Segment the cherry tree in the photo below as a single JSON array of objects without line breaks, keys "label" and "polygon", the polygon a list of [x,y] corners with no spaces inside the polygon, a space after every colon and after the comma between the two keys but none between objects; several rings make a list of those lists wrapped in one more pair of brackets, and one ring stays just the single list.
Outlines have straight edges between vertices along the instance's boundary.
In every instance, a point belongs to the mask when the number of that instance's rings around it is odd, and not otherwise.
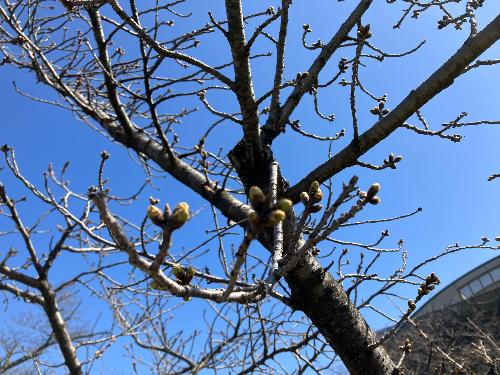
[{"label": "cherry tree", "polygon": [[[60,172],[50,165],[40,186],[30,181],[19,167],[13,145],[3,145],[4,175],[13,176],[18,185],[0,184],[2,238],[20,237],[22,245],[1,249],[0,287],[7,299],[18,298],[37,307],[47,328],[27,349],[13,339],[2,344],[0,370],[7,371],[34,364],[36,369],[64,366],[72,374],[88,373],[116,342],[126,342],[126,352],[132,359],[130,372],[148,371],[164,374],[196,373],[205,370],[244,374],[253,372],[320,373],[340,362],[353,374],[395,374],[403,372],[405,355],[393,359],[383,347],[440,281],[438,275],[425,267],[443,256],[472,248],[498,251],[498,243],[486,237],[470,245],[454,244],[421,263],[409,265],[402,240],[394,248],[383,245],[391,233],[385,229],[373,243],[339,240],[335,232],[347,227],[391,222],[418,214],[422,209],[382,219],[359,218],[362,211],[375,214],[383,192],[379,184],[353,175],[342,182],[337,176],[356,166],[373,170],[396,169],[403,157],[392,153],[381,162],[369,162],[362,156],[399,129],[452,142],[461,142],[460,128],[499,124],[497,119],[470,120],[464,111],[434,129],[424,115],[425,104],[474,69],[495,69],[499,59],[479,59],[500,39],[500,16],[494,15],[483,28],[475,16],[488,0],[385,0],[384,7],[400,10],[394,30],[429,14],[437,30],[455,28],[465,42],[398,103],[387,94],[373,92],[362,73],[374,63],[405,59],[426,47],[424,41],[401,52],[387,51],[373,42],[372,0],[340,2],[335,6],[351,10],[345,19],[330,20],[328,14],[301,26],[290,15],[298,0],[251,2],[228,0],[219,3],[182,0],[146,2],[131,0],[2,0],[0,7],[0,42],[3,66],[11,66],[35,77],[48,94],[43,98],[15,86],[20,95],[70,111],[76,119],[113,143],[127,149],[143,171],[144,183],[127,197],[117,196],[106,172],[112,155],[103,150],[94,181],[87,181],[88,191],[73,190],[66,176],[74,172],[65,164]],[[275,144],[291,134],[331,147],[325,160],[292,184],[283,173]],[[147,190],[165,175],[173,177],[195,197],[206,202],[213,225],[195,236],[199,245],[185,249],[175,240],[200,213],[192,201],[180,202],[172,191],[158,191],[148,198]],[[77,291],[106,304],[111,322],[94,326],[77,324],[82,313],[75,299]],[[334,91],[348,100],[349,125],[342,129],[328,111],[327,93]],[[207,328],[202,332],[179,327],[172,321],[191,305],[200,303],[207,310],[190,319],[204,320]],[[385,334],[377,336],[361,314],[366,310],[374,311],[394,324]],[[62,270],[65,253],[81,257],[82,267],[62,280],[53,276]],[[402,303],[401,314],[395,319],[373,303],[388,296]],[[285,68],[295,48],[311,60],[297,73]],[[382,275],[373,271],[374,265],[389,254],[399,254],[399,263]],[[314,40],[314,23],[331,22],[332,32],[327,39]],[[220,137],[219,128],[228,124],[238,130],[238,140],[231,144]],[[317,134],[306,128],[310,118],[330,124],[328,135]],[[28,225],[22,216],[24,210],[39,211],[38,220]],[[290,45],[290,33],[300,30],[302,45]],[[358,250],[359,259],[353,264],[346,260],[351,247]],[[41,229],[48,222],[55,229],[49,237]],[[363,286],[370,285],[370,293],[359,297]],[[265,60],[265,69],[251,69]],[[17,192],[27,190],[27,198]]]}]

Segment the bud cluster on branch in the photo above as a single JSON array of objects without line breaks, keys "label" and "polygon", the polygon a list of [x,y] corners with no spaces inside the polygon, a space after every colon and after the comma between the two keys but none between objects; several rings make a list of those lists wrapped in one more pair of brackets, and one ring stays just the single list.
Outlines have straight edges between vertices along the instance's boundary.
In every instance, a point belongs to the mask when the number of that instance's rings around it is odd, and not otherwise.
[{"label": "bud cluster on branch", "polygon": [[150,204],[147,209],[147,215],[150,220],[156,225],[163,229],[175,230],[181,227],[188,221],[190,217],[189,206],[186,202],[182,202],[178,203],[172,213],[168,202],[165,206],[163,211],[156,206],[158,200],[150,197]]},{"label": "bud cluster on branch", "polygon": [[251,186],[248,193],[248,197],[253,209],[249,214],[248,218],[251,224],[254,228],[267,227],[273,227],[286,219],[286,213],[289,211],[293,204],[291,200],[284,198],[279,199],[275,205],[271,204],[271,197],[264,194],[261,188],[257,186]]}]

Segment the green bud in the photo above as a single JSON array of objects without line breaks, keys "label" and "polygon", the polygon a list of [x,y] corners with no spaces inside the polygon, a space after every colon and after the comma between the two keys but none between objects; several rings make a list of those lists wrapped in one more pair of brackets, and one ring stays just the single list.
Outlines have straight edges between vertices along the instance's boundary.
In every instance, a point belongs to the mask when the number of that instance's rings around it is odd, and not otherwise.
[{"label": "green bud", "polygon": [[181,280],[185,278],[185,272],[181,265],[177,263],[174,263],[172,266],[172,270],[175,277],[179,280]]},{"label": "green bud", "polygon": [[196,272],[196,270],[191,266],[190,265],[186,271],[185,269],[186,279],[186,283],[189,284],[193,278]]},{"label": "green bud", "polygon": [[309,193],[312,194],[313,194],[318,191],[320,185],[319,185],[318,181],[313,181],[310,186]]},{"label": "green bud", "polygon": [[253,203],[263,203],[265,200],[265,196],[260,187],[256,186],[251,186],[249,190],[249,195],[248,193],[249,200]]},{"label": "green bud", "polygon": [[410,299],[408,301],[408,306],[409,310],[413,311],[416,307],[416,305],[414,301]]},{"label": "green bud", "polygon": [[314,194],[313,196],[314,202],[320,202],[322,200],[323,196],[322,192],[320,188],[318,188],[318,189]]},{"label": "green bud", "polygon": [[181,202],[175,207],[173,212],[172,215],[172,221],[174,225],[175,228],[178,228],[185,224],[189,219],[190,218],[189,209],[189,205],[185,202]]},{"label": "green bud", "polygon": [[300,197],[300,199],[303,204],[307,204],[309,200],[309,194],[306,192],[301,192]]},{"label": "green bud", "polygon": [[277,208],[285,212],[285,213],[288,212],[293,205],[292,201],[289,199],[283,198],[277,201],[276,208]]},{"label": "green bud", "polygon": [[157,207],[153,205],[149,205],[147,209],[147,215],[150,220],[156,225],[160,227],[163,227],[165,223],[163,212]]},{"label": "green bud", "polygon": [[285,220],[286,216],[285,212],[279,209],[271,211],[268,218],[267,225],[271,226],[275,226],[276,225],[284,220]]}]

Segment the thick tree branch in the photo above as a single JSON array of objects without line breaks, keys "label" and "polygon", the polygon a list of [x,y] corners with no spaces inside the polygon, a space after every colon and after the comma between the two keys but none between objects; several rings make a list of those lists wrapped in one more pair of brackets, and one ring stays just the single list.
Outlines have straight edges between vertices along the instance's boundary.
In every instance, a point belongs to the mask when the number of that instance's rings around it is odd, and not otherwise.
[{"label": "thick tree branch", "polygon": [[298,105],[304,94],[310,90],[317,81],[320,73],[335,52],[346,38],[351,30],[361,18],[371,4],[373,0],[362,0],[338,30],[314,61],[308,70],[308,76],[295,88],[281,108],[279,119],[272,123],[267,123],[262,129],[263,144],[271,144],[273,140],[280,133],[284,126],[288,121],[292,113]]},{"label": "thick tree branch", "polygon": [[237,222],[247,219],[248,214],[251,210],[249,206],[240,201],[231,195],[225,190],[218,187],[212,182],[207,183],[206,177],[201,173],[186,163],[178,159],[171,159],[168,154],[164,151],[162,145],[142,132],[134,132],[130,137],[125,134],[117,124],[104,122],[101,125],[114,140],[132,149],[137,152],[145,155],[178,180],[218,208],[226,217]]},{"label": "thick tree branch", "polygon": [[467,66],[495,43],[500,37],[500,16],[497,16],[494,20],[475,36],[468,39],[460,49],[445,63],[417,88],[410,93],[393,111],[379,121],[359,137],[359,143],[351,143],[337,154],[311,172],[297,184],[293,186],[286,192],[286,196],[298,203],[300,192],[306,191],[311,182],[315,180],[322,183],[344,169],[356,164],[358,158],[384,139],[399,127],[413,114],[436,95],[451,85]]},{"label": "thick tree branch", "polygon": [[47,280],[41,280],[39,289],[44,299],[44,309],[51,326],[53,333],[64,358],[67,367],[71,375],[78,375],[83,374],[82,366],[79,360],[65,321],[63,318],[56,299],[56,295]]},{"label": "thick tree branch", "polygon": [[240,106],[243,119],[243,127],[244,135],[247,145],[252,152],[253,158],[257,158],[261,152],[260,132],[257,106],[253,88],[250,65],[249,55],[249,51],[246,45],[246,41],[241,0],[226,0],[225,3],[228,22],[228,29],[227,38],[230,45],[235,76],[234,78],[236,95]]}]

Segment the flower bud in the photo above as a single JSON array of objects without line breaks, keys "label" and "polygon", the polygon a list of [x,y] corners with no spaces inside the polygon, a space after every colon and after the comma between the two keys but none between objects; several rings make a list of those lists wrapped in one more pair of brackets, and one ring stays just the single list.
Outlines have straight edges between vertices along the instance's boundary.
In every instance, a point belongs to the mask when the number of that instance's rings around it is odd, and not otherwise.
[{"label": "flower bud", "polygon": [[415,302],[413,300],[409,299],[408,302],[408,309],[411,311],[415,310],[416,306]]},{"label": "flower bud", "polygon": [[285,212],[279,209],[275,210],[273,210],[269,215],[267,222],[267,225],[271,226],[275,226],[276,225],[284,220],[285,220],[286,216]]},{"label": "flower bud", "polygon": [[314,202],[320,202],[322,200],[323,196],[322,192],[320,188],[318,188],[318,189],[314,194],[313,196]]},{"label": "flower bud", "polygon": [[172,215],[172,224],[173,222],[175,228],[178,228],[185,224],[188,221],[190,216],[189,211],[189,205],[185,202],[180,202],[174,209]]},{"label": "flower bud", "polygon": [[189,266],[187,270],[183,271],[185,272],[185,275],[184,280],[186,285],[190,284],[190,283],[194,276],[196,271],[195,270],[192,266]]},{"label": "flower bud", "polygon": [[371,185],[367,193],[367,199],[369,200],[373,197],[379,192],[380,188],[380,184],[376,183],[375,183]]},{"label": "flower bud", "polygon": [[277,208],[285,212],[285,213],[288,212],[293,205],[292,201],[289,199],[283,198],[277,201],[276,208]]},{"label": "flower bud", "polygon": [[301,192],[300,197],[300,199],[303,204],[307,204],[309,200],[309,194],[306,192]]},{"label": "flower bud", "polygon": [[316,193],[317,192],[319,188],[319,184],[318,181],[313,181],[310,186],[309,193],[312,194]]},{"label": "flower bud", "polygon": [[251,186],[249,190],[248,196],[250,201],[253,203],[263,203],[265,200],[265,196],[260,187],[256,186]]},{"label": "flower bud", "polygon": [[440,280],[438,276],[433,272],[432,272],[430,276],[431,276],[433,283],[437,284],[440,283]]},{"label": "flower bud", "polygon": [[186,272],[188,276],[192,277],[190,278],[194,277],[194,276],[196,272],[197,271],[193,268],[195,267],[190,266],[187,270]]},{"label": "flower bud", "polygon": [[172,266],[172,270],[175,277],[179,280],[183,280],[185,276],[185,272],[181,265],[177,263],[174,263]]},{"label": "flower bud", "polygon": [[370,204],[375,205],[379,204],[381,200],[378,196],[375,196],[368,200],[368,201]]},{"label": "flower bud", "polygon": [[147,215],[150,220],[156,225],[160,227],[163,227],[165,223],[163,212],[157,207],[153,205],[149,205],[147,209]]}]

